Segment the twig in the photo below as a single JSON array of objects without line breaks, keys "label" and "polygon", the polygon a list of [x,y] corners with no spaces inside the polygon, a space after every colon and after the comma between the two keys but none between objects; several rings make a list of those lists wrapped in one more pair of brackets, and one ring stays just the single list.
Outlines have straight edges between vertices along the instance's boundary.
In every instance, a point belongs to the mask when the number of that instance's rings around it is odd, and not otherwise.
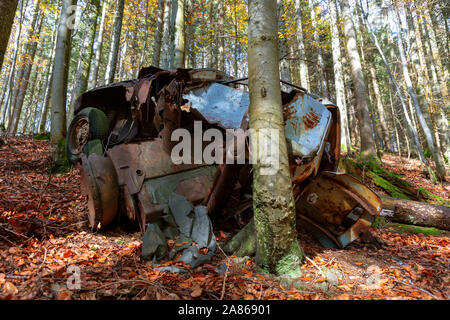
[{"label": "twig", "polygon": [[304,255],[306,259],[312,263],[319,271],[322,275],[324,277],[326,277],[322,270],[321,271],[321,267],[320,269],[315,262],[307,256],[305,255]]},{"label": "twig", "polygon": [[427,294],[437,300],[439,300],[436,296],[429,292],[424,289],[421,288],[407,283],[402,281],[399,281],[395,279],[393,279],[395,282],[411,287],[411,288],[419,290],[426,294]]},{"label": "twig", "polygon": [[0,234],[0,237],[7,241],[11,244],[16,247],[17,245],[17,244],[13,242],[4,236]]},{"label": "twig", "polygon": [[6,231],[11,233],[19,237],[22,237],[26,239],[28,239],[30,238],[22,234],[16,233],[16,232],[5,227],[1,225],[0,226],[0,227]]}]

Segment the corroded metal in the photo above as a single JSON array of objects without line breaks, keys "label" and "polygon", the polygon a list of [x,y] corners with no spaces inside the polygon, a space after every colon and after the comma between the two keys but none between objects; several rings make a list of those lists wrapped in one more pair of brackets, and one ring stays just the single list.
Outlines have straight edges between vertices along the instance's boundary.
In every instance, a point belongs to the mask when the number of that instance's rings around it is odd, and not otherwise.
[{"label": "corroded metal", "polygon": [[[210,215],[221,215],[227,208],[226,219],[249,209],[249,198],[243,196],[251,190],[252,167],[249,161],[248,140],[237,141],[241,145],[225,146],[223,156],[237,160],[237,150],[245,149],[245,164],[222,164],[214,167],[206,164],[174,164],[170,156],[175,142],[170,139],[174,130],[182,128],[192,132],[194,121],[201,121],[203,131],[213,127],[225,135],[227,129],[248,131],[250,98],[247,90],[239,89],[245,79],[230,80],[229,76],[213,69],[179,69],[171,71],[150,67],[141,70],[137,79],[118,83],[94,89],[83,94],[77,101],[75,114],[87,106],[103,110],[111,124],[108,140],[103,142],[106,156],[93,155],[82,158],[82,175],[83,187],[89,199],[89,221],[94,230],[107,225],[115,216],[120,192],[122,207],[130,220],[139,221],[143,233],[147,225],[166,216],[171,195],[182,196],[193,205],[205,204]],[[340,152],[340,117],[339,108],[330,102],[321,99],[294,85],[289,84],[294,90],[282,93],[283,112],[290,163],[290,170],[296,202],[298,222],[307,226],[325,246],[335,245],[342,247],[363,235],[381,210],[381,201],[375,193],[351,176],[336,173]],[[84,141],[81,133],[74,136],[81,145]]]},{"label": "corroded metal", "polygon": [[337,246],[344,247],[353,240],[358,239],[367,231],[374,219],[381,211],[381,200],[373,191],[353,177],[346,174],[326,171],[321,173],[306,186],[296,200],[296,208],[299,215],[306,221],[312,223],[331,239]]},{"label": "corroded metal", "polygon": [[89,212],[88,216],[90,226],[93,231],[99,230],[113,221],[117,213],[118,208],[119,188],[117,177],[113,164],[110,158],[97,155],[92,153],[89,157],[82,155],[82,189],[87,196],[88,200],[88,208]]}]

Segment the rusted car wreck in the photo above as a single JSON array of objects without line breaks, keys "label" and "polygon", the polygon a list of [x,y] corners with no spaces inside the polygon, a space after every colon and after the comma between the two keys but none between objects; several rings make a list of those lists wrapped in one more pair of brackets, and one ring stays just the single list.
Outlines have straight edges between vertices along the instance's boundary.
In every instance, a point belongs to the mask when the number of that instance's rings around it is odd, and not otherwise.
[{"label": "rusted car wreck", "polygon": [[[229,217],[251,209],[252,166],[248,164],[174,164],[171,160],[171,151],[174,146],[171,136],[174,130],[181,127],[193,133],[195,121],[201,121],[203,131],[214,127],[224,133],[228,129],[248,129],[249,94],[245,89],[245,79],[232,79],[219,71],[200,69],[181,69],[170,71],[149,67],[141,70],[136,80],[122,82],[94,89],[83,94],[77,101],[74,119],[69,127],[67,149],[70,161],[80,164],[84,191],[88,198],[90,227],[95,231],[105,227],[115,219],[119,212],[125,213],[130,220],[138,222],[142,232],[149,232],[148,227],[167,218],[167,213],[172,212],[171,224],[188,237],[193,236],[195,227],[187,217],[197,215],[201,211],[214,221],[226,221]],[[364,234],[381,210],[381,201],[375,193],[351,176],[336,172],[340,153],[340,116],[338,107],[311,94],[297,86],[285,83],[292,90],[281,93],[285,117],[285,131],[289,149],[290,165],[298,220],[326,247],[344,247]],[[215,248],[215,239],[205,239],[203,246]],[[158,233],[167,235],[167,231],[160,226]],[[224,150],[224,154],[236,150]]]}]

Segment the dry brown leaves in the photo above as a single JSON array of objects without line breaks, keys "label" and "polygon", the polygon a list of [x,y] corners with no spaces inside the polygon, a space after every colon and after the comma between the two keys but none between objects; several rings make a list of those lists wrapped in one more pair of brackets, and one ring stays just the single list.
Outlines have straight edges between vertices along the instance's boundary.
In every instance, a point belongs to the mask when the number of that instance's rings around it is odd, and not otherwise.
[{"label": "dry brown leaves", "polygon": [[[24,139],[6,139],[8,144],[0,147],[0,299],[75,299],[90,300],[110,298],[119,299],[153,299],[168,300],[191,299],[235,299],[239,300],[284,299],[447,299],[449,279],[448,273],[450,241],[446,236],[439,237],[393,233],[388,230],[374,230],[381,243],[374,245],[353,244],[344,250],[324,250],[305,232],[300,233],[300,241],[306,254],[309,258],[302,267],[303,274],[300,278],[287,282],[259,272],[253,261],[249,260],[237,265],[233,259],[218,252],[211,263],[184,274],[172,274],[159,272],[151,263],[139,258],[141,244],[140,235],[136,230],[124,230],[117,226],[101,233],[91,234],[87,229],[85,198],[80,193],[78,172],[74,169],[66,174],[49,176],[48,169],[51,163],[49,143]],[[79,269],[80,289],[69,289],[73,279],[72,265]],[[336,272],[338,283],[331,284],[323,273],[324,269]],[[218,229],[217,233],[219,244],[225,241],[228,235]],[[224,264],[228,266],[228,274],[219,273],[218,267]],[[179,265],[172,261],[166,261],[162,266]]]}]

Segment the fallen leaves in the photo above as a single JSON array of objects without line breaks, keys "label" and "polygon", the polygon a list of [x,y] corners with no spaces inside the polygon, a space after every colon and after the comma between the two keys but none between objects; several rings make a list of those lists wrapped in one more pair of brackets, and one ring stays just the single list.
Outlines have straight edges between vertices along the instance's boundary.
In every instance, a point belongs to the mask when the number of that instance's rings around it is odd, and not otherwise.
[{"label": "fallen leaves", "polygon": [[[289,285],[280,286],[280,281],[259,271],[254,261],[244,258],[240,264],[232,262],[218,251],[211,263],[182,274],[159,272],[154,264],[140,259],[140,233],[127,232],[119,228],[93,234],[86,229],[86,202],[80,192],[78,171],[74,169],[67,173],[49,178],[48,173],[50,149],[48,143],[22,139],[10,139],[9,143],[22,153],[13,152],[4,146],[0,153],[0,283],[0,299],[31,299],[92,300],[109,298],[120,299],[220,299],[223,292],[223,298],[240,300],[305,299],[448,299],[450,240],[447,236],[431,236],[393,233],[387,230],[374,230],[376,236],[387,243],[376,248],[354,243],[344,250],[322,248],[306,234],[300,233],[300,241],[305,252],[314,263],[307,261],[301,268],[304,276],[293,280]],[[73,274],[67,272],[70,265],[79,267],[81,290],[68,290],[67,284]],[[325,268],[340,275],[338,284],[330,285],[322,273]],[[219,243],[233,236],[220,230],[215,232]],[[176,261],[166,261],[158,266],[178,266]],[[226,275],[218,271],[225,263],[229,267]],[[373,272],[369,267],[373,265],[380,267]],[[199,253],[207,253],[206,248],[199,248]],[[175,242],[170,242],[169,247],[175,246]]]}]

